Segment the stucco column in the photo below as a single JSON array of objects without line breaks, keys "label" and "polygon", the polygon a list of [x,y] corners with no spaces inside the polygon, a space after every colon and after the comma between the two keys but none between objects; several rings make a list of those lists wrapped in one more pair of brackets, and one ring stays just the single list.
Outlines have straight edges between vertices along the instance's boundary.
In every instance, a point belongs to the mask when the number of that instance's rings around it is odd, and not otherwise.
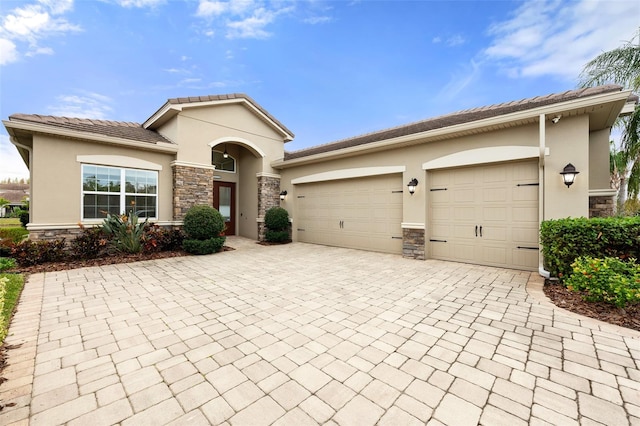
[{"label": "stucco column", "polygon": [[258,224],[258,241],[264,241],[265,228],[264,223],[264,218],[267,210],[273,207],[278,207],[280,204],[280,200],[279,196],[280,192],[280,186],[281,176],[276,174],[264,173],[257,173],[258,185],[258,216],[257,220]]},{"label": "stucco column", "polygon": [[177,221],[181,221],[189,208],[195,205],[203,205],[213,206],[213,192],[214,168],[187,166],[174,161],[172,164],[173,174],[173,220]]}]

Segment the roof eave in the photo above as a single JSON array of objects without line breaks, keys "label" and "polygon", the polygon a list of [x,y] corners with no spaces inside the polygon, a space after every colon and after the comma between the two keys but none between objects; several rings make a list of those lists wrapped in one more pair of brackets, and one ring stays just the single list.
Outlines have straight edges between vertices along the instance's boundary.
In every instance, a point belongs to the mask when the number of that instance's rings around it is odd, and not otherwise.
[{"label": "roof eave", "polygon": [[[498,127],[520,122],[537,121],[542,114],[549,115],[561,114],[568,111],[601,104],[620,102],[620,109],[622,109],[631,91],[627,90],[596,95],[539,107],[507,114],[417,133],[360,145],[335,150],[287,160],[281,159],[272,162],[271,166],[276,169],[284,169],[297,166],[324,161],[337,157],[353,156],[366,151],[372,152],[384,150],[399,146],[403,146],[449,138],[471,132]],[[610,119],[606,122],[609,128],[619,113],[610,114]]]},{"label": "roof eave", "polygon": [[178,149],[178,145],[160,142],[144,142],[87,132],[76,131],[48,125],[16,120],[3,120],[4,127],[10,132],[18,130],[23,131],[41,134],[52,135],[72,139],[77,139],[132,148],[165,153],[177,153]]}]

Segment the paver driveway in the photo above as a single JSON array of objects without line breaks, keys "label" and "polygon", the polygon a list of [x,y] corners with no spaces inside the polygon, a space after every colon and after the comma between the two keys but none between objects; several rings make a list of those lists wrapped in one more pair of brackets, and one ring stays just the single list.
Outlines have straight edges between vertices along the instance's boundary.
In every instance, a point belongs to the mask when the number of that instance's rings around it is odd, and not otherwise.
[{"label": "paver driveway", "polygon": [[238,250],[209,256],[177,258],[32,275],[23,294],[7,343],[23,345],[11,353],[0,395],[4,403],[16,403],[0,412],[0,424],[124,424],[337,424],[341,425],[478,424],[640,424],[640,333],[598,323],[561,311],[524,287],[541,282],[533,273],[445,262],[405,260],[397,256],[303,244],[266,247],[234,237],[227,243]]}]

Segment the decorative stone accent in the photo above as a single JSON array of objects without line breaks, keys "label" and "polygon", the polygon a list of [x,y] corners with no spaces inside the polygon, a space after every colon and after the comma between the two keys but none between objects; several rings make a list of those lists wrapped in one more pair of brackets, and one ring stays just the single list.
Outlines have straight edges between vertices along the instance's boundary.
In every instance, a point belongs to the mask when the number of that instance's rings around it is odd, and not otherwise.
[{"label": "decorative stone accent", "polygon": [[45,241],[62,239],[64,238],[67,244],[72,240],[82,233],[82,229],[79,227],[75,228],[65,229],[33,230],[29,230],[29,239],[33,241]]},{"label": "decorative stone accent", "polygon": [[190,207],[201,204],[213,206],[213,192],[214,170],[210,169],[190,167],[181,165],[173,165],[173,219],[177,221],[182,220]]},{"label": "decorative stone accent", "polygon": [[410,258],[418,260],[425,260],[425,229],[419,229],[403,228],[403,258]]},{"label": "decorative stone accent", "polygon": [[615,211],[615,201],[613,196],[589,196],[589,218],[598,217],[609,217],[614,215]]},{"label": "decorative stone accent", "polygon": [[258,241],[264,241],[265,231],[264,218],[266,211],[273,207],[277,207],[280,206],[280,200],[279,196],[280,192],[280,178],[272,176],[260,175],[258,177]]}]

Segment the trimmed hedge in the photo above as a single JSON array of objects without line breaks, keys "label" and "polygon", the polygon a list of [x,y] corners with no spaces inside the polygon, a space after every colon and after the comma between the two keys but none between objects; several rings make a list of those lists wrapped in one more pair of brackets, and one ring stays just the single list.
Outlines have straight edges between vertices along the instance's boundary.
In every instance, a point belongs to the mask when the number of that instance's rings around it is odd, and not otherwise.
[{"label": "trimmed hedge", "polygon": [[206,205],[197,205],[190,208],[185,215],[183,223],[183,228],[186,236],[182,243],[183,249],[189,253],[198,255],[211,254],[220,250],[224,244],[226,238],[220,234],[224,231],[225,225],[224,218],[218,210]]},{"label": "trimmed hedge", "polygon": [[573,273],[565,282],[569,290],[581,292],[585,300],[593,302],[605,302],[621,308],[640,302],[640,264],[636,264],[634,259],[624,262],[616,258],[608,258],[600,259],[588,257],[580,257],[572,264]]},{"label": "trimmed hedge", "polygon": [[188,239],[199,240],[204,240],[219,236],[224,231],[225,225],[224,219],[221,213],[212,207],[205,205],[197,205],[190,208],[185,215],[183,223],[183,229]]},{"label": "trimmed hedge", "polygon": [[186,252],[197,255],[203,255],[215,253],[219,251],[223,247],[226,237],[215,237],[208,239],[204,240],[186,239],[183,242],[183,247]]},{"label": "trimmed hedge", "polygon": [[265,235],[265,239],[269,242],[280,243],[289,241],[289,218],[288,211],[281,207],[271,207],[265,214],[265,224],[266,228]]},{"label": "trimmed hedge", "polygon": [[540,232],[545,269],[553,276],[563,280],[573,272],[572,263],[580,257],[591,257],[595,258],[612,257],[621,259],[640,258],[640,217],[612,217],[608,218],[572,218],[542,221]]}]

